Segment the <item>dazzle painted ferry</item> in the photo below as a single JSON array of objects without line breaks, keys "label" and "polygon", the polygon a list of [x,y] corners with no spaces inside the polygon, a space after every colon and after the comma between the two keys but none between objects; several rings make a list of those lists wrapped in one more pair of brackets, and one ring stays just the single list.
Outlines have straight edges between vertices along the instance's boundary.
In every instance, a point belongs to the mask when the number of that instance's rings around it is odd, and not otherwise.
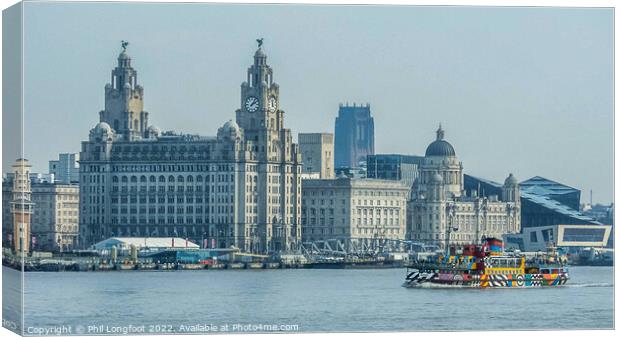
[{"label": "dazzle painted ferry", "polygon": [[441,254],[416,261],[407,267],[405,287],[422,287],[426,286],[483,288],[532,287],[549,287],[565,285],[569,278],[566,257],[560,254],[554,247],[550,247],[546,252],[540,252],[533,255],[528,255],[517,252],[504,253],[504,246],[501,240],[493,238],[486,238],[481,245],[468,245],[464,246],[461,253],[457,255],[453,247],[450,254]]}]

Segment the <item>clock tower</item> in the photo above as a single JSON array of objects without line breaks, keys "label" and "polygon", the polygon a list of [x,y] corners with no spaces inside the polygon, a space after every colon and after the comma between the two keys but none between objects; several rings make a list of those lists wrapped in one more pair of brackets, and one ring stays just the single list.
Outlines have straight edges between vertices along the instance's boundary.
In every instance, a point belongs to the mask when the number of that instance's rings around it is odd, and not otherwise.
[{"label": "clock tower", "polygon": [[143,110],[143,101],[144,91],[142,86],[138,85],[137,76],[137,72],[131,65],[131,58],[126,52],[128,42],[122,41],[122,51],[118,57],[118,66],[112,71],[111,78],[111,82],[105,86],[105,109],[100,112],[100,122],[105,122],[111,126],[116,133],[123,136],[124,140],[134,140],[143,138],[147,132],[148,124],[148,112]]},{"label": "clock tower", "polygon": [[300,216],[301,206],[301,158],[297,145],[293,143],[291,130],[284,127],[284,111],[280,108],[279,87],[273,80],[273,70],[267,63],[267,57],[262,48],[263,39],[258,39],[258,48],[255,53],[253,64],[247,69],[247,79],[241,85],[240,107],[236,112],[236,122],[243,131],[244,141],[249,153],[243,175],[248,180],[240,185],[245,190],[246,186],[254,188],[249,197],[241,209],[251,209],[252,218],[256,213],[255,222],[246,224],[245,231],[250,234],[251,247],[257,246],[259,251],[269,252],[295,250],[301,238]]},{"label": "clock tower", "polygon": [[245,132],[246,140],[254,141],[259,146],[258,151],[261,157],[268,157],[278,156],[276,142],[280,141],[281,132],[284,127],[283,123],[284,111],[280,110],[279,97],[279,86],[273,80],[273,70],[267,63],[267,57],[262,48],[262,39],[258,39],[259,47],[254,55],[254,63],[248,68],[246,81],[241,84],[241,107],[236,112],[237,123]]}]

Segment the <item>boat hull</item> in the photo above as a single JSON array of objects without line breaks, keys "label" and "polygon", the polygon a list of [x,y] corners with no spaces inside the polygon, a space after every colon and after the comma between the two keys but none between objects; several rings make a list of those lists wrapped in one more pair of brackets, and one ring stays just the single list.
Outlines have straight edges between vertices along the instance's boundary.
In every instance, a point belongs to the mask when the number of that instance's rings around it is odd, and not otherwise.
[{"label": "boat hull", "polygon": [[560,286],[565,285],[569,278],[567,273],[553,274],[478,274],[443,273],[435,271],[422,271],[414,269],[408,271],[404,286],[409,287],[426,287],[430,286],[443,287],[484,288],[518,288],[541,287],[551,287]]}]

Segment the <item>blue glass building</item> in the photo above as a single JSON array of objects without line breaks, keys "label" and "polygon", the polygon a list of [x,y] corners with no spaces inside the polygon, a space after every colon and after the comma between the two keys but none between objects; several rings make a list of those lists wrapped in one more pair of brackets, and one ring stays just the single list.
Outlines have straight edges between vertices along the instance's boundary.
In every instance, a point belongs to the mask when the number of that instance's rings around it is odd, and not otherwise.
[{"label": "blue glass building", "polygon": [[371,116],[369,105],[341,105],[335,123],[335,151],[334,156],[335,164],[335,168],[347,167],[352,168],[359,167],[361,163],[365,163],[367,155],[374,155],[374,120]]}]

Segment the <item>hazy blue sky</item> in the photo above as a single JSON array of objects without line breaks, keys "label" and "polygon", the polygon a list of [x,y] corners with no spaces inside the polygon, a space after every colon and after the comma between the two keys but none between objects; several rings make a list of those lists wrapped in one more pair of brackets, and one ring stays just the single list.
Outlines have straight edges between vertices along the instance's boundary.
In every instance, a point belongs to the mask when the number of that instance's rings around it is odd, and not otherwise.
[{"label": "hazy blue sky", "polygon": [[25,3],[25,68],[26,156],[33,162],[35,171],[47,171],[47,162],[59,152],[78,152],[103,107],[104,87],[116,62],[122,38],[131,42],[128,50],[145,92],[145,109],[150,112],[150,122],[166,130],[213,135],[240,105],[240,86],[256,48],[255,39],[264,36],[268,62],[275,70],[274,80],[279,83],[286,126],[297,132],[332,131],[339,102],[370,103],[375,120],[377,153],[423,154],[440,121],[467,173],[501,181],[512,171],[520,180],[539,175],[582,189],[584,202],[593,188],[595,202],[610,202],[613,198],[613,73],[612,44],[613,13],[611,9],[534,8],[326,6],[167,4],[117,4]]}]

